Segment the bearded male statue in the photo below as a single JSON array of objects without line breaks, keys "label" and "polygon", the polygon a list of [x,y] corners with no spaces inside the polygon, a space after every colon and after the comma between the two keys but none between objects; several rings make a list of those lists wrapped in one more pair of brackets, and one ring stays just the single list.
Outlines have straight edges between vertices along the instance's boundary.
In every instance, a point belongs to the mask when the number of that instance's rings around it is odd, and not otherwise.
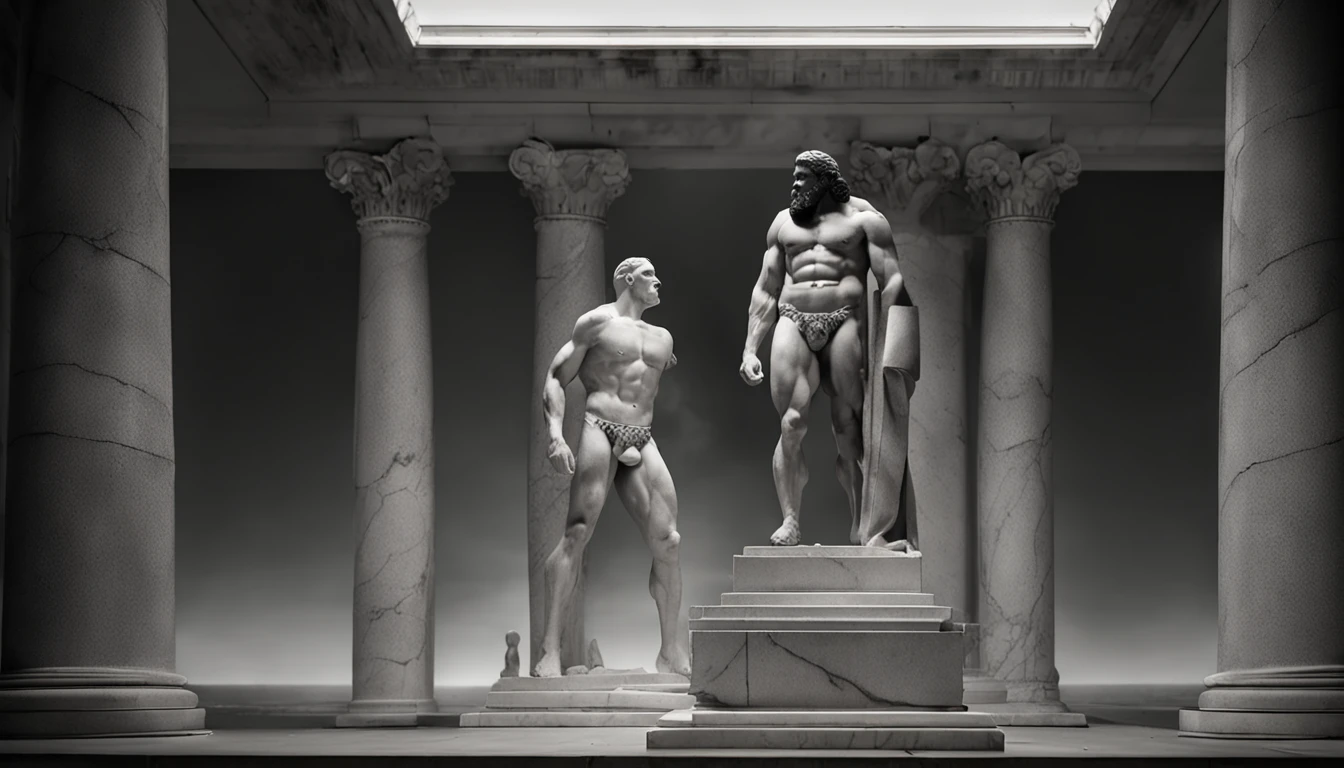
[{"label": "bearded male statue", "polygon": [[[836,473],[848,499],[851,517],[850,543],[909,552],[918,550],[912,493],[907,462],[909,398],[918,377],[918,315],[903,284],[890,224],[868,201],[852,196],[834,158],[818,150],[801,153],[795,161],[790,206],[777,214],[768,231],[763,265],[751,297],[746,341],[739,373],[749,385],[757,386],[766,378],[757,351],[772,326],[775,330],[770,351],[770,394],[780,417],[780,437],[773,456],[773,475],[784,521],[769,539],[777,546],[797,545],[801,539],[801,498],[808,476],[802,449],[811,404],[819,388],[830,396],[832,428],[837,446]],[[871,296],[868,281],[870,272],[877,285]],[[870,316],[879,321],[870,329]]]}]

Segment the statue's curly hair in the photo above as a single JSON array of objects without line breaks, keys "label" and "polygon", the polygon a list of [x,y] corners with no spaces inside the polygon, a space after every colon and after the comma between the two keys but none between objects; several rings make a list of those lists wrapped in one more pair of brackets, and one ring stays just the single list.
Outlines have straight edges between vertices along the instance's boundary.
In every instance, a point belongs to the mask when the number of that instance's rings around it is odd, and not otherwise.
[{"label": "statue's curly hair", "polygon": [[837,161],[827,153],[817,150],[808,150],[797,156],[795,164],[806,168],[815,174],[835,201],[841,203],[848,201],[851,195],[848,183],[841,175]]}]

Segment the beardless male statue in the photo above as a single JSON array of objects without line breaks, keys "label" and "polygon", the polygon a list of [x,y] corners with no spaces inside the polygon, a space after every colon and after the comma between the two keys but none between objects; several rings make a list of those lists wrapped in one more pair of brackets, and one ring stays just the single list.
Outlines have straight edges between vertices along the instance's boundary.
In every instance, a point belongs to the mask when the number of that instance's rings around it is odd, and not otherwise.
[{"label": "beardless male statue", "polygon": [[[654,557],[648,585],[659,615],[662,644],[655,669],[690,676],[689,623],[682,618],[676,493],[669,471],[652,436],[653,407],[662,374],[676,363],[671,333],[642,320],[643,311],[660,303],[660,282],[649,259],[631,257],[615,269],[616,301],[593,309],[578,319],[571,340],[560,349],[547,372],[542,399],[550,436],[549,459],[557,471],[572,475],[568,519],[563,537],[546,561],[547,611],[541,658],[533,670],[538,677],[560,676],[560,638],[562,619],[569,610],[581,561],[611,486],[635,522]],[[585,416],[576,451],[571,451],[562,434],[566,387],[577,375],[586,390]]]},{"label": "beardless male statue", "polygon": [[[837,446],[836,474],[846,493],[851,513],[850,544],[914,552],[913,531],[904,531],[894,508],[864,508],[864,399],[869,375],[867,275],[871,270],[882,293],[883,306],[913,307],[899,269],[892,231],[885,217],[866,201],[852,196],[835,160],[821,151],[800,153],[795,162],[790,207],[778,213],[769,228],[763,266],[753,291],[740,374],[749,385],[758,386],[765,378],[757,350],[772,326],[776,326],[770,353],[770,394],[780,417],[781,431],[771,466],[784,521],[770,538],[773,545],[788,546],[800,543],[801,496],[808,477],[802,449],[812,399],[820,388],[831,397],[831,422]],[[906,334],[893,342],[917,346],[917,325],[913,343]],[[884,500],[873,507],[893,507]],[[886,367],[885,359],[874,366]]]}]

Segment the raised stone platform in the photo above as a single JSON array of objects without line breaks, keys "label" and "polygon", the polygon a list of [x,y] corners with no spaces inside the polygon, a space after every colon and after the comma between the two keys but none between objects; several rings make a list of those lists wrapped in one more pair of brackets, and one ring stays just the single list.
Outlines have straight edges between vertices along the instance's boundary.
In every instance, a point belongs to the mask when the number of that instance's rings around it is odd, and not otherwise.
[{"label": "raised stone platform", "polygon": [[485,709],[461,714],[459,727],[652,727],[669,711],[692,706],[695,698],[688,693],[689,681],[681,675],[665,673],[649,673],[639,670],[567,675],[559,677],[505,677],[495,683],[488,692]]},{"label": "raised stone platform", "polygon": [[921,591],[921,556],[872,547],[748,547],[734,559],[734,592],[722,594],[721,605],[691,608],[692,673],[690,691],[696,701],[694,708],[668,713],[647,736],[649,749],[723,748],[728,749],[1003,750],[1004,738],[992,715],[964,711],[962,676],[966,652],[961,632],[952,625],[950,608],[935,605],[933,596]]}]

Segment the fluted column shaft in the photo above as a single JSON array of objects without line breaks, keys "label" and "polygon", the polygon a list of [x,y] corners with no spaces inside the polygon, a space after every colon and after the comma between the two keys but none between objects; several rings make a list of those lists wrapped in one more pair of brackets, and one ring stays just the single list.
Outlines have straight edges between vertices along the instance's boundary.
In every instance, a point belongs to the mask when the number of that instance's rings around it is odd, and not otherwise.
[{"label": "fluted column shaft", "polygon": [[51,0],[26,4],[22,11],[20,141],[13,210],[14,273],[3,638],[0,642],[0,736],[59,736],[188,731],[203,728],[204,712],[175,669],[174,542],[174,454],[168,189],[167,34],[164,0],[95,3]]},{"label": "fluted column shaft", "polygon": [[923,590],[933,594],[939,605],[951,606],[953,621],[966,623],[972,615],[971,586],[975,551],[969,533],[968,465],[966,448],[967,390],[965,379],[966,298],[965,277],[971,244],[969,236],[938,236],[920,222],[929,205],[960,176],[961,164],[954,149],[933,139],[912,148],[883,148],[856,141],[850,152],[851,187],[883,213],[892,228],[901,272],[912,301],[919,311],[921,379],[910,401],[909,457],[911,478],[917,496],[919,549],[923,554]]},{"label": "fluted column shaft", "polygon": [[[522,193],[532,199],[537,215],[535,226],[537,231],[534,340],[528,454],[528,499],[527,522],[530,626],[530,670],[540,659],[546,619],[545,561],[562,538],[568,513],[571,477],[555,471],[548,460],[549,434],[542,407],[544,378],[555,355],[571,338],[576,321],[584,313],[605,302],[607,279],[605,272],[605,218],[610,203],[624,193],[630,178],[624,154],[614,150],[555,150],[542,141],[528,141],[510,156],[510,170],[522,183]],[[582,571],[571,601],[572,611],[561,626],[561,666],[584,664],[584,580]],[[566,411],[563,424],[564,437],[576,449],[587,394],[577,379],[566,388]]]},{"label": "fluted column shaft", "polygon": [[1023,159],[1015,152],[994,140],[971,149],[966,158],[967,188],[987,213],[987,249],[982,320],[977,467],[977,523],[979,547],[981,650],[984,670],[1007,685],[1008,702],[1057,703],[1058,675],[1054,661],[1054,586],[1051,415],[1053,349],[1049,234],[1059,193],[1073,186],[1081,169],[1077,153],[1061,144]]},{"label": "fluted column shaft", "polygon": [[337,725],[413,725],[416,712],[434,712],[434,471],[432,366],[427,251],[430,211],[447,197],[452,178],[436,143],[408,138],[382,157],[347,151],[332,153],[325,164],[333,187],[352,193],[361,241],[356,362],[354,457],[355,515],[355,565],[352,700],[349,713]]},{"label": "fluted column shaft", "polygon": [[1181,730],[1217,736],[1344,737],[1344,312],[1344,238],[1340,135],[1344,61],[1337,38],[1342,16],[1339,5],[1321,2],[1282,3],[1234,0],[1229,5],[1219,433],[1218,532],[1219,635],[1217,673],[1207,678],[1198,709],[1181,712]]}]

